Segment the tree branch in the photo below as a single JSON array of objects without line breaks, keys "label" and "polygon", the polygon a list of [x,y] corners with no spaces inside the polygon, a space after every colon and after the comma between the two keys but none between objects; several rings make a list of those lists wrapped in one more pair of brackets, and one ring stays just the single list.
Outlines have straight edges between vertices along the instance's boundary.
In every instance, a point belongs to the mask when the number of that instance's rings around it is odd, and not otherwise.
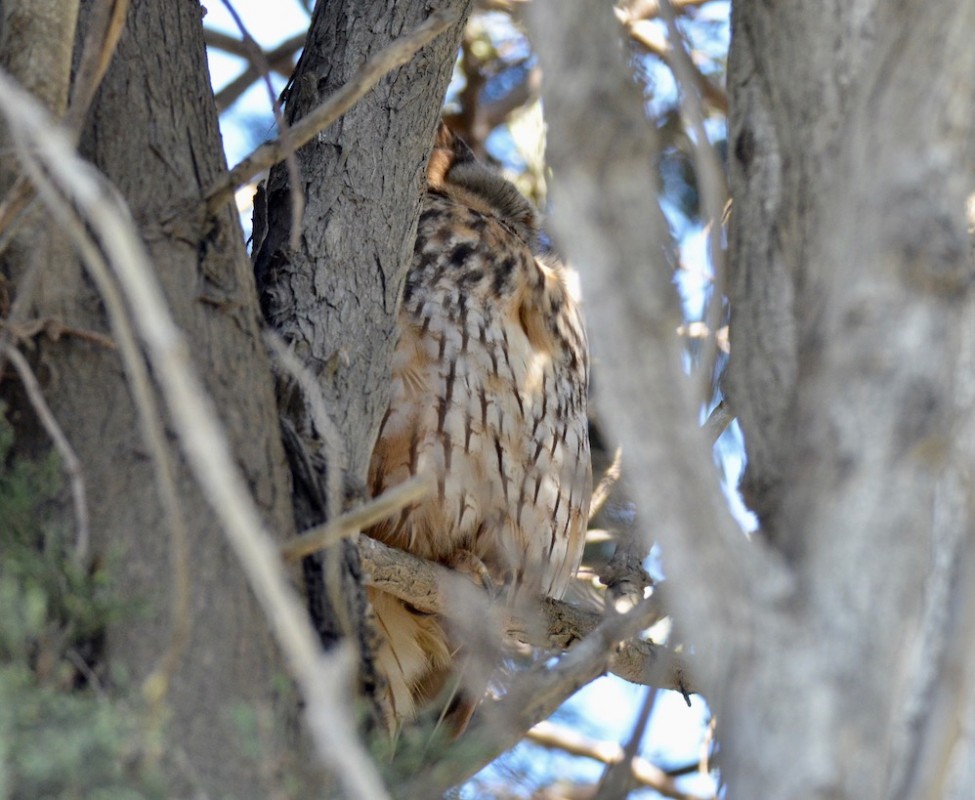
[{"label": "tree branch", "polygon": [[[550,721],[543,721],[531,728],[526,735],[527,739],[546,748],[561,750],[575,756],[589,758],[609,766],[622,763],[624,759],[624,749],[616,742],[594,740],[574,730]],[[659,767],[640,757],[634,757],[629,763],[631,776],[638,785],[651,788],[663,796],[680,800],[711,800],[679,789],[673,776]]]},{"label": "tree branch", "polygon": [[[98,238],[98,242],[125,295],[172,416],[173,424],[190,466],[221,523],[226,538],[238,558],[304,696],[308,726],[320,760],[335,771],[349,797],[382,800],[388,796],[357,735],[347,687],[353,655],[342,647],[332,654],[322,653],[304,607],[285,575],[258,510],[233,457],[211,401],[191,365],[188,347],[170,314],[144,248],[135,231],[128,208],[112,185],[88,163],[77,157],[66,134],[32,98],[0,72],[0,106],[20,158],[47,205],[65,218],[79,212]],[[75,238],[82,251],[89,245]]]},{"label": "tree branch", "polygon": [[[560,658],[554,666],[543,663],[515,681],[502,698],[494,702],[483,701],[477,716],[462,740],[438,752],[436,761],[417,773],[411,781],[394,789],[394,795],[399,798],[431,797],[468,778],[482,766],[516,744],[532,726],[553,713],[568,697],[606,671],[613,661],[613,655],[620,642],[626,641],[646,627],[648,621],[656,616],[656,598],[650,598],[625,614],[612,614],[602,619],[594,629]],[[471,753],[477,753],[480,758],[472,759]]]},{"label": "tree branch", "polygon": [[[533,2],[529,16],[544,71],[560,79],[546,82],[543,94],[549,121],[555,232],[572,260],[580,264],[594,355],[600,360],[601,417],[616,440],[635,443],[624,451],[625,473],[631,485],[640,487],[643,513],[653,512],[653,530],[662,545],[670,578],[680,587],[678,610],[699,649],[710,654],[711,677],[720,676],[725,649],[736,645],[729,632],[739,636],[756,624],[755,595],[765,591],[771,600],[790,587],[788,572],[743,537],[730,515],[713,468],[709,443],[695,420],[698,400],[682,370],[679,339],[674,335],[678,306],[672,283],[672,246],[654,191],[653,163],[657,153],[653,130],[643,115],[643,103],[618,54],[618,30],[609,15],[596,14],[581,0],[564,0],[558,3]],[[719,609],[708,599],[716,591],[724,598]]]},{"label": "tree branch", "polygon": [[[226,111],[260,76],[260,67],[250,60],[247,66],[239,75],[217,92],[215,99],[218,112]],[[287,77],[293,72],[293,55],[304,46],[306,34],[302,33],[288,39],[264,54],[264,60],[276,72]],[[208,45],[220,47],[210,42],[210,36],[217,32],[206,30],[205,35]],[[238,44],[242,50],[244,45],[237,39],[220,34],[221,36]]]},{"label": "tree branch", "polygon": [[[423,612],[450,617],[451,605],[444,598],[470,594],[473,587],[470,581],[461,575],[440,565],[388,546],[362,535],[359,545],[366,584],[402,599]],[[607,618],[558,599],[544,598],[532,610],[534,614],[509,614],[503,623],[505,635],[534,646],[551,650],[572,652],[579,642],[600,628]],[[666,648],[645,640],[628,639],[609,648],[608,671],[632,683],[676,690],[686,694],[694,692],[684,659]],[[643,613],[638,630],[649,628],[665,616],[658,598],[652,598],[642,605]],[[474,600],[484,606],[487,598],[480,594]]]},{"label": "tree branch", "polygon": [[286,145],[280,138],[259,147],[210,188],[206,198],[208,208],[212,213],[231,197],[235,190],[260,172],[282,161],[287,155],[307,143],[318,133],[332,124],[378,83],[388,73],[410,60],[416,52],[460,18],[455,10],[443,10],[434,13],[413,32],[394,41],[385,49],[367,61],[357,75],[320,105],[304,116],[289,129],[289,141]]}]

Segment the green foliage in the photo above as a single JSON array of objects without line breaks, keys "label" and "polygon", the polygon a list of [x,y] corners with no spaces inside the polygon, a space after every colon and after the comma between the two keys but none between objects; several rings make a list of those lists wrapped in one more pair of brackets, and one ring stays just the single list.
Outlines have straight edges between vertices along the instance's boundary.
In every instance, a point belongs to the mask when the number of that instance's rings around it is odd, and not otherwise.
[{"label": "green foliage", "polygon": [[162,782],[145,767],[141,745],[144,738],[138,714],[120,703],[100,698],[90,691],[71,693],[38,684],[30,670],[19,664],[0,667],[0,768],[0,798],[79,798],[131,800],[164,797]]},{"label": "green foliage", "polygon": [[60,465],[55,454],[38,462],[13,454],[14,434],[0,408],[0,657],[0,800],[27,798],[110,798],[124,800],[164,796],[162,785],[144,758],[145,726],[141,715],[122,700],[106,697],[97,685],[96,645],[105,626],[123,612],[123,602],[112,594],[107,569],[93,569],[75,562],[69,524],[63,522],[59,500],[62,487]]}]

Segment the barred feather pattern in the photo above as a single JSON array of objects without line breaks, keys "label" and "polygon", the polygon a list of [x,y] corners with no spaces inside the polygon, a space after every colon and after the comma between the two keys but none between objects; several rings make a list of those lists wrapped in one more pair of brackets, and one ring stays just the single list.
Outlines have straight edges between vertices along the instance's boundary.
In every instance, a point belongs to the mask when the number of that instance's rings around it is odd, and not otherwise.
[{"label": "barred feather pattern", "polygon": [[[534,208],[507,180],[474,159],[466,145],[441,126],[428,171],[428,184],[399,317],[399,341],[394,355],[390,406],[383,419],[370,466],[370,490],[376,495],[420,473],[433,475],[436,493],[367,532],[384,543],[451,567],[470,560],[483,566],[493,583],[513,597],[561,596],[580,563],[591,493],[591,474],[586,410],[588,379],[587,343],[572,274],[558,260],[538,253]],[[444,619],[424,614],[383,592],[370,592],[382,640],[376,663],[386,679],[390,725],[399,725],[442,692],[464,653]],[[465,726],[484,689],[476,681],[455,693],[450,713],[455,734]]]}]

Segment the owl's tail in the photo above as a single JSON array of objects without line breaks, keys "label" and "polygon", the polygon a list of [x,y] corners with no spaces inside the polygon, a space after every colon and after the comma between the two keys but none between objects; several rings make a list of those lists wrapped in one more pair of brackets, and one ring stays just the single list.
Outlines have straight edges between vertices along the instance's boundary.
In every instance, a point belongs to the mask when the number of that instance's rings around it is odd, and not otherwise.
[{"label": "owl's tail", "polygon": [[439,616],[418,611],[392,595],[370,588],[369,595],[380,635],[380,643],[376,655],[376,666],[387,682],[382,699],[387,725],[392,732],[416,719],[417,715],[436,703],[440,703],[439,717],[454,736],[459,735],[467,725],[487,685],[469,686],[469,671],[463,667],[467,658],[458,652],[459,648],[452,644]]}]

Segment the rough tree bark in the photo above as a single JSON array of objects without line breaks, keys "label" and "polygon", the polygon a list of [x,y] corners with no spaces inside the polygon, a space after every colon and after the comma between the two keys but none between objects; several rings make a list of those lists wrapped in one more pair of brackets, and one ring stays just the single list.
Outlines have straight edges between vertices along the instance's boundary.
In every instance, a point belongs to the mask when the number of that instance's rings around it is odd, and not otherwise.
[{"label": "rough tree bark", "polygon": [[[973,277],[963,208],[972,185],[975,57],[964,33],[975,21],[972,4],[951,2],[886,4],[864,1],[821,7],[771,9],[755,2],[736,5],[729,82],[734,112],[731,119],[732,255],[737,270],[732,299],[732,404],[742,420],[752,462],[749,477],[766,539],[786,556],[796,587],[788,608],[778,608],[757,637],[752,673],[737,679],[738,697],[725,699],[729,782],[742,797],[951,797],[948,756],[971,759],[970,745],[938,752],[933,783],[924,778],[937,688],[951,678],[943,654],[951,636],[970,635],[952,614],[973,523],[971,393]],[[780,769],[785,746],[793,755],[789,770]],[[972,669],[969,652],[957,668]]]},{"label": "rough tree bark", "polygon": [[[299,529],[307,528],[341,511],[342,504],[365,496],[366,472],[381,417],[387,406],[395,316],[412,250],[426,161],[471,0],[446,0],[435,7],[456,10],[457,22],[418,53],[410,63],[390,74],[346,115],[295,154],[304,206],[297,246],[292,243],[292,187],[286,163],[272,169],[266,192],[266,230],[255,246],[255,270],[265,318],[293,349],[321,392],[331,431],[316,427],[311,409],[314,399],[284,376],[278,390],[295,481],[295,507]],[[355,75],[364,60],[423,22],[435,8],[424,2],[364,2],[317,3],[305,48],[287,92],[285,119],[293,123]],[[344,635],[362,639],[363,600],[356,547],[351,540],[305,560],[311,606],[325,643]]]},{"label": "rough tree bark", "polygon": [[[595,352],[601,354],[605,422],[620,441],[641,443],[624,452],[624,468],[661,545],[677,625],[697,649],[698,678],[719,719],[720,761],[730,798],[960,797],[970,793],[972,652],[971,579],[975,442],[971,417],[975,277],[963,214],[972,187],[975,54],[967,41],[975,16],[972,4],[953,2],[861,2],[794,5],[744,2],[734,4],[730,86],[732,324],[731,401],[742,422],[751,463],[747,486],[763,528],[747,547],[715,507],[714,480],[704,450],[689,432],[698,411],[676,366],[677,350],[665,334],[668,270],[651,255],[662,245],[633,220],[633,210],[652,220],[650,156],[630,105],[615,100],[627,91],[620,63],[607,63],[615,34],[605,25],[597,35],[585,3],[540,4],[534,20],[545,73],[559,77],[547,85],[556,229],[584,276]],[[577,33],[584,28],[603,39],[595,45]]]},{"label": "rough tree bark", "polygon": [[[176,318],[192,344],[194,361],[223,417],[232,445],[270,528],[284,537],[293,533],[286,462],[280,442],[269,367],[259,335],[256,296],[235,213],[230,207],[209,219],[199,197],[225,167],[203,42],[200,7],[194,3],[161,3],[133,0],[118,48],[90,114],[80,148],[121,190],[134,214]],[[275,757],[294,746],[283,719],[293,713],[295,697],[280,694],[278,677],[286,674],[261,613],[194,480],[177,455],[175,480],[189,541],[189,638],[168,683],[166,769],[172,794],[248,797],[267,796],[275,782],[267,764],[247,753],[246,735],[234,720],[234,711],[246,706],[273,720]],[[36,336],[33,361],[49,403],[81,460],[89,497],[93,553],[111,563],[117,593],[145,612],[127,615],[107,628],[104,659],[131,689],[158,667],[172,635],[173,542],[127,382],[116,352],[92,340],[69,334],[54,340]],[[16,289],[32,269],[38,281],[24,318],[52,319],[75,330],[109,333],[104,308],[89,278],[74,257],[53,257],[43,248],[51,233],[47,215],[29,218],[22,233],[41,244],[36,249],[13,248],[4,256],[4,271]],[[7,28],[4,47],[46,50],[51,27],[30,40]],[[48,447],[41,432],[30,442],[29,409],[21,403],[18,446],[36,450]],[[83,4],[78,41],[84,41],[91,4]],[[15,170],[12,160],[4,161],[7,185]],[[305,767],[297,764],[294,771],[298,781]]]}]

